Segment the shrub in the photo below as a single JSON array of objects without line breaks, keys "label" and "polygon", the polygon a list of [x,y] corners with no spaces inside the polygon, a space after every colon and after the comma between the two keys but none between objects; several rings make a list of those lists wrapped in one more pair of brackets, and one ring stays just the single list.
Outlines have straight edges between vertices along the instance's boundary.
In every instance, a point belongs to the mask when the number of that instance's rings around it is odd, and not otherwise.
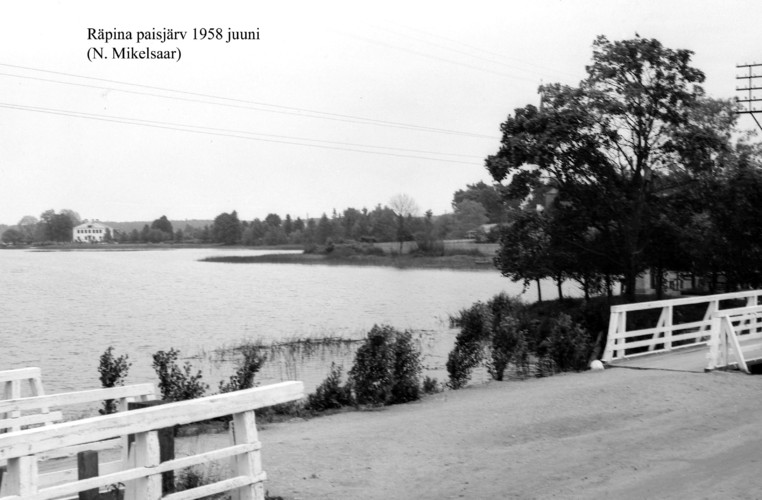
[{"label": "shrub", "polygon": [[276,422],[294,418],[307,418],[312,416],[312,412],[307,410],[303,400],[298,400],[269,406],[258,409],[255,412],[258,421],[265,422]]},{"label": "shrub", "polygon": [[305,410],[318,412],[332,409],[337,409],[354,404],[350,388],[346,386],[341,386],[341,367],[332,362],[330,372],[326,379],[317,388],[315,393],[309,395],[305,406]]},{"label": "shrub", "polygon": [[428,376],[423,379],[422,390],[424,394],[432,394],[440,392],[441,388],[436,378],[432,378]]},{"label": "shrub", "polygon": [[552,322],[550,334],[541,347],[544,352],[553,362],[556,371],[564,371],[573,370],[580,371],[586,369],[591,349],[591,343],[588,333],[578,324],[573,322],[570,316],[566,314],[561,314]]},{"label": "shrub", "polygon": [[261,353],[259,346],[253,345],[246,345],[241,348],[244,360],[240,362],[235,374],[232,375],[227,383],[221,381],[219,384],[219,389],[221,393],[231,392],[254,387],[254,380],[255,376],[259,371],[267,359],[266,355]]},{"label": "shrub", "polygon": [[[177,476],[175,483],[175,490],[179,492],[196,488],[220,481],[221,477],[221,473],[218,466],[214,467],[192,466],[181,471]],[[200,500],[223,500],[231,498],[227,493],[218,493],[201,497]]]},{"label": "shrub", "polygon": [[488,310],[483,303],[478,302],[470,308],[461,310],[458,317],[450,317],[451,325],[462,328],[456,337],[454,349],[449,353],[446,365],[450,379],[448,384],[451,389],[458,389],[466,385],[470,377],[471,372],[481,361],[483,357],[483,344],[490,336],[488,317]]},{"label": "shrub", "polygon": [[[118,357],[114,357],[113,352],[113,347],[109,346],[100,357],[99,370],[102,387],[107,388],[123,385],[129,369],[131,365],[128,361],[128,355],[123,355]],[[117,409],[115,400],[105,400],[103,403],[103,409],[98,410],[101,415],[115,413]]]},{"label": "shrub", "polygon": [[191,374],[192,370],[190,363],[186,362],[181,370],[177,365],[176,361],[180,351],[171,348],[170,351],[159,351],[153,355],[153,367],[159,378],[159,387],[163,400],[176,401],[193,399],[203,396],[209,386],[201,381],[202,375],[200,369],[195,375]]},{"label": "shrub", "polygon": [[487,368],[492,378],[499,381],[503,380],[505,371],[511,361],[515,363],[520,374],[525,374],[527,370],[529,352],[526,340],[526,332],[519,327],[519,321],[513,317],[506,317],[493,329],[490,355],[490,359],[487,364]]},{"label": "shrub", "polygon": [[460,327],[453,350],[449,353],[447,367],[450,378],[448,386],[456,390],[466,385],[473,369],[485,360],[485,347],[488,351],[485,364],[490,375],[497,380],[503,380],[505,371],[512,362],[515,367],[517,375],[523,378],[530,374],[530,355],[537,359],[536,369],[538,376],[551,375],[557,371],[584,370],[594,350],[604,340],[608,318],[608,304],[602,300],[585,302],[572,300],[548,302],[525,305],[517,299],[501,293],[485,303],[477,302],[450,319],[452,327]]},{"label": "shrub", "polygon": [[364,344],[357,349],[353,366],[349,373],[349,384],[354,393],[357,404],[385,405],[408,402],[420,398],[420,376],[422,369],[420,353],[413,343],[410,331],[400,332],[389,326],[381,326],[375,325],[368,334]]}]

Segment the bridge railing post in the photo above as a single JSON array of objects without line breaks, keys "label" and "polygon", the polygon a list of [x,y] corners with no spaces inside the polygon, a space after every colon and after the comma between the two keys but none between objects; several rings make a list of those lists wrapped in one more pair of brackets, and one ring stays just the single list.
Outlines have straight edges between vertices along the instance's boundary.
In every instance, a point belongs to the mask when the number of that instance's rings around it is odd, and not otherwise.
[{"label": "bridge railing post", "polygon": [[6,473],[4,474],[2,492],[3,495],[17,495],[22,498],[38,492],[38,467],[36,457],[32,455],[13,458],[8,460]]},{"label": "bridge railing post", "polygon": [[708,362],[706,369],[707,372],[718,368],[721,364],[721,319],[717,314],[712,314],[710,321],[709,339],[708,343],[709,347]]},{"label": "bridge railing post", "polygon": [[[255,482],[247,486],[240,488],[233,492],[232,499],[237,500],[265,500],[264,475],[259,445],[254,450],[241,455],[236,456],[234,465],[236,473],[243,476],[251,476],[255,477]],[[234,444],[259,444],[254,410],[233,414],[232,433]]]}]

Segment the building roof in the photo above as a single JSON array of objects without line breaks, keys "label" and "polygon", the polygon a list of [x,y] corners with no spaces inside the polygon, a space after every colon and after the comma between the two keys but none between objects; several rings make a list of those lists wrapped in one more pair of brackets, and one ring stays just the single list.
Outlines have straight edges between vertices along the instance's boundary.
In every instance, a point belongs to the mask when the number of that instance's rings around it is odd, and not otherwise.
[{"label": "building roof", "polygon": [[103,224],[98,221],[86,221],[81,224],[73,228],[74,230],[79,229],[111,229],[110,227]]}]

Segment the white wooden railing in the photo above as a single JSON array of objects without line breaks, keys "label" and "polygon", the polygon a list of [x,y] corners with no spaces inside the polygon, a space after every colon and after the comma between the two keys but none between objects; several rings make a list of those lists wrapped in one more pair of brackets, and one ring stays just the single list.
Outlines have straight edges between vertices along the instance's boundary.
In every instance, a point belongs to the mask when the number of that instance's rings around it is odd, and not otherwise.
[{"label": "white wooden railing", "polygon": [[128,400],[143,401],[155,399],[155,386],[149,383],[55,394],[43,395],[42,384],[39,378],[39,368],[25,368],[0,372],[0,378],[4,375],[9,379],[14,375],[35,375],[36,378],[31,378],[34,389],[32,393],[37,395],[26,397],[19,397],[20,391],[16,383],[23,379],[17,378],[5,384],[13,384],[13,390],[5,392],[11,395],[12,399],[0,399],[0,433],[7,429],[13,431],[19,430],[23,427],[39,424],[48,424],[63,421],[62,411],[51,411],[51,409],[69,406],[100,402],[107,400],[115,400],[119,411],[127,410]]},{"label": "white wooden railing", "polygon": [[[256,409],[296,400],[303,397],[303,384],[299,382],[284,382],[277,384],[108,415],[61,423],[0,435],[0,460],[7,460],[7,470],[4,481],[5,496],[0,496],[0,500],[46,500],[72,496],[80,492],[121,483],[125,484],[125,498],[133,500],[189,500],[228,491],[232,492],[234,499],[249,500],[263,500],[265,474],[262,470],[254,411]],[[38,466],[39,458],[63,447],[87,447],[100,442],[120,438],[125,442],[130,434],[135,436],[134,442],[118,467],[112,466],[96,477],[78,480],[68,480],[62,484],[42,486]],[[232,415],[232,444],[227,447],[160,463],[158,433],[159,429],[222,417]],[[160,474],[222,459],[233,459],[232,477],[196,488],[162,496]]]},{"label": "white wooden railing", "polygon": [[[41,370],[37,367],[29,367],[25,368],[0,371],[0,383],[3,387],[2,400],[21,399],[24,382],[28,385],[28,393],[32,396],[40,396],[44,394],[41,378]],[[0,410],[0,434],[6,430],[19,430],[24,426],[50,423],[62,419],[61,412],[50,413],[49,408],[41,405],[33,415],[22,417],[20,410]]]},{"label": "white wooden railing", "polygon": [[[759,358],[761,354],[759,343],[754,344],[749,341],[762,339],[762,306],[749,306],[745,307],[718,311],[712,315],[712,334],[709,344],[709,350],[707,371],[726,367],[735,363],[742,372],[751,373],[747,363],[753,358]],[[756,355],[752,354],[756,351]]]},{"label": "white wooden railing", "polygon": [[[612,306],[606,346],[601,360],[608,363],[622,358],[654,353],[671,351],[675,349],[709,343],[711,335],[712,318],[715,313],[723,310],[723,302],[743,300],[747,307],[758,305],[762,290],[755,290],[714,295],[682,298]],[[642,313],[646,311],[653,311],[654,316],[659,315],[655,326],[630,330],[628,323],[628,315]],[[675,309],[684,306],[705,306],[702,320],[676,323]]]}]

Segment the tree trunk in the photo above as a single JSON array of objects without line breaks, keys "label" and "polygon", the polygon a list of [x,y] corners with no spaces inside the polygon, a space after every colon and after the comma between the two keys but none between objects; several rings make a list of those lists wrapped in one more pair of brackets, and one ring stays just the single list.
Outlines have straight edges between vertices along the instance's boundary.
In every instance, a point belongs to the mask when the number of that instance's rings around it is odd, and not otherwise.
[{"label": "tree trunk", "polygon": [[556,282],[559,300],[563,300],[563,296],[562,285],[563,280],[561,276],[557,276],[556,278]]},{"label": "tree trunk", "polygon": [[662,300],[664,297],[664,274],[662,268],[657,268],[653,270],[655,272],[655,276],[656,294],[657,300]]},{"label": "tree trunk", "polygon": [[542,293],[540,285],[540,280],[538,279],[536,280],[538,297],[538,302],[542,303]]}]

